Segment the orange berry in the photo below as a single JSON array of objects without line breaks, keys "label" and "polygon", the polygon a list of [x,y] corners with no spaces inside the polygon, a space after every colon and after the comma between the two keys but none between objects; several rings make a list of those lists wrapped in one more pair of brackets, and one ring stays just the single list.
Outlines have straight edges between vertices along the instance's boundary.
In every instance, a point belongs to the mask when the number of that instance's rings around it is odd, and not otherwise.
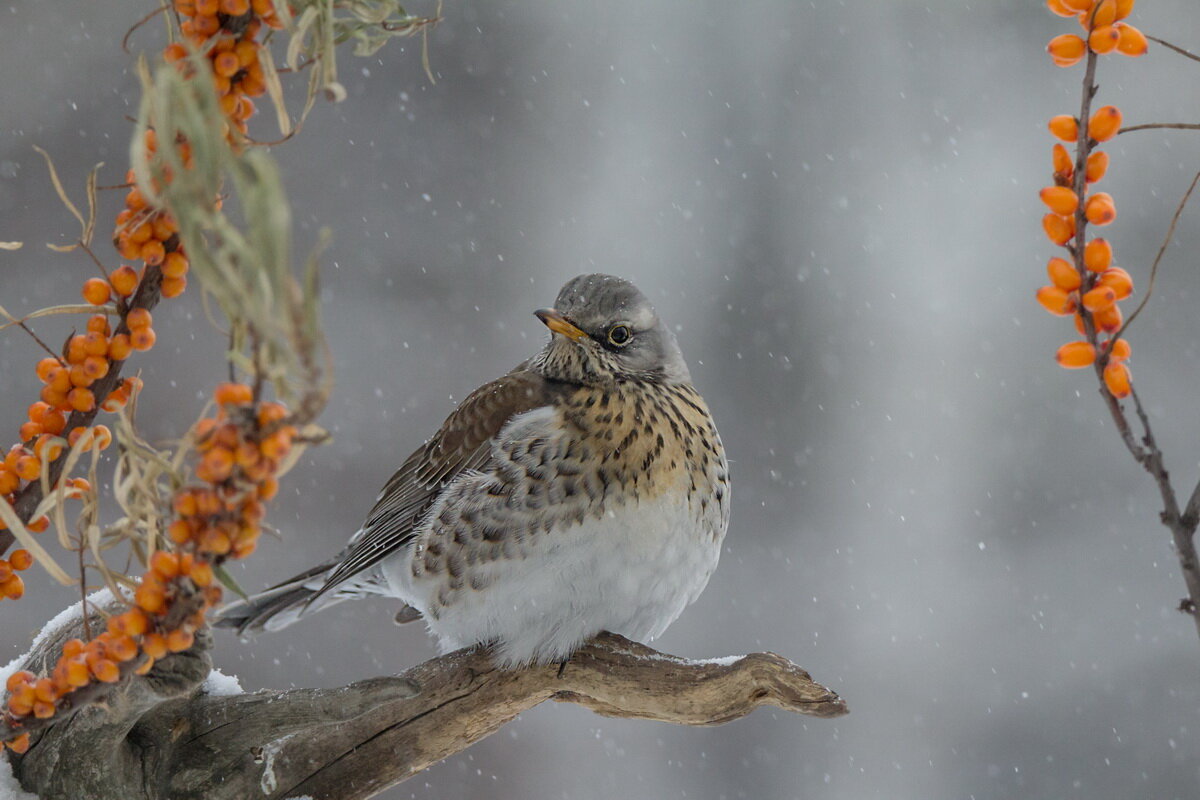
[{"label": "orange berry", "polygon": [[20,599],[24,593],[24,584],[20,576],[14,574],[2,583],[0,583],[0,593],[12,600]]},{"label": "orange berry", "polygon": [[1088,197],[1084,208],[1086,218],[1094,225],[1101,226],[1109,224],[1115,220],[1116,216],[1115,204],[1110,194],[1104,192],[1100,192]]},{"label": "orange berry", "polygon": [[10,692],[14,692],[22,685],[31,683],[37,678],[32,672],[25,670],[21,670],[13,673],[7,678],[6,685],[6,691]]},{"label": "orange berry", "polygon": [[57,699],[57,695],[53,688],[52,682],[50,678],[43,677],[34,682],[35,699],[49,703],[54,703]]},{"label": "orange berry", "polygon": [[1055,177],[1069,180],[1073,172],[1073,163],[1069,154],[1065,147],[1060,143],[1055,143],[1052,149],[1052,160]]},{"label": "orange berry", "polygon": [[152,325],[152,315],[146,308],[135,308],[130,311],[126,317],[126,324],[131,330]]},{"label": "orange berry", "polygon": [[146,351],[151,349],[154,345],[156,341],[156,335],[152,327],[144,327],[131,331],[130,337],[130,343],[133,349],[140,351]]},{"label": "orange berry", "polygon": [[1062,4],[1076,13],[1081,13],[1090,11],[1095,3],[1095,0],[1062,0]]},{"label": "orange berry", "polygon": [[279,483],[277,479],[273,477],[269,477],[258,485],[257,493],[258,497],[264,501],[268,501],[275,497],[278,492],[279,487]]},{"label": "orange berry", "polygon": [[238,72],[240,68],[240,64],[236,53],[227,51],[217,54],[212,63],[214,71],[218,76],[230,78]]},{"label": "orange berry", "polygon": [[1048,126],[1051,133],[1057,138],[1066,142],[1077,142],[1079,127],[1077,120],[1073,117],[1069,115],[1058,115],[1050,119]]},{"label": "orange berry", "polygon": [[199,16],[199,4],[198,2],[198,15],[193,21],[195,33],[201,37],[208,37],[217,33],[220,29],[220,22],[216,16]]},{"label": "orange berry", "polygon": [[53,370],[60,369],[62,365],[58,359],[49,357],[40,360],[36,366],[36,372],[39,379],[46,383],[50,381]]},{"label": "orange berry", "polygon": [[1122,363],[1110,360],[1103,370],[1104,382],[1109,392],[1116,398],[1125,398],[1131,393],[1131,377],[1128,367]]},{"label": "orange berry", "polygon": [[1114,291],[1117,301],[1125,299],[1133,293],[1133,282],[1129,273],[1124,269],[1117,267],[1113,267],[1101,273],[1098,284],[1111,287]]},{"label": "orange berry", "polygon": [[1103,107],[1094,113],[1088,124],[1088,136],[1098,142],[1107,141],[1115,136],[1121,127],[1122,115],[1117,107],[1111,105]]},{"label": "orange berry", "polygon": [[30,733],[24,733],[4,743],[5,745],[15,753],[20,754],[26,753],[30,746]]},{"label": "orange berry", "polygon": [[162,275],[166,278],[178,278],[182,277],[187,273],[189,266],[188,258],[178,251],[172,251],[165,256],[161,269]]},{"label": "orange berry", "polygon": [[35,438],[45,432],[43,426],[39,423],[29,421],[21,425],[19,429],[19,440],[25,442]]},{"label": "orange berry", "polygon": [[107,652],[115,661],[120,662],[128,661],[134,658],[138,652],[138,645],[130,635],[121,635],[115,637],[107,646]]},{"label": "orange berry", "polygon": [[100,450],[107,449],[111,444],[113,439],[111,431],[107,426],[101,424],[93,427],[92,432],[95,449]]},{"label": "orange berry", "polygon": [[117,294],[123,297],[127,297],[133,294],[137,287],[138,281],[138,276],[134,269],[126,264],[111,272],[110,283]]},{"label": "orange berry", "polygon": [[49,528],[50,522],[49,517],[43,515],[27,524],[27,529],[35,533],[39,533],[43,532]]},{"label": "orange berry", "polygon": [[75,688],[86,686],[90,681],[90,672],[85,661],[75,658],[71,658],[66,664],[66,675],[68,685]]},{"label": "orange berry", "polygon": [[1086,53],[1087,46],[1081,37],[1071,34],[1063,34],[1052,39],[1047,46],[1047,50],[1056,65],[1062,67],[1069,67],[1079,62]]},{"label": "orange berry", "polygon": [[[4,466],[0,466],[0,494],[9,494],[17,490],[20,485],[20,479],[14,471]],[[0,531],[4,528],[0,526]]]},{"label": "orange berry", "polygon": [[53,717],[55,713],[55,707],[53,703],[38,700],[34,702],[33,711],[33,715],[39,719],[47,719]]},{"label": "orange berry", "polygon": [[1131,347],[1127,339],[1117,339],[1114,345],[1109,342],[1105,342],[1102,351],[1107,351],[1111,348],[1110,361],[1123,361],[1128,359],[1131,354]]},{"label": "orange berry", "polygon": [[1131,25],[1124,24],[1118,27],[1119,37],[1117,49],[1121,54],[1132,57],[1144,55],[1148,50],[1148,39],[1139,29]]},{"label": "orange berry", "polygon": [[1040,198],[1055,215],[1066,216],[1073,214],[1078,206],[1079,201],[1078,197],[1072,189],[1064,186],[1052,186],[1041,189]]},{"label": "orange berry", "polygon": [[133,350],[129,335],[124,333],[120,333],[113,336],[109,342],[107,355],[109,360],[114,361],[122,361],[129,357]]},{"label": "orange berry", "polygon": [[259,62],[260,47],[258,43],[252,40],[244,40],[236,42],[234,51],[237,55],[239,63],[242,67],[249,67]]},{"label": "orange berry", "polygon": [[62,446],[61,441],[55,436],[48,434],[42,434],[35,443],[34,448],[34,453],[40,460],[51,462],[58,459],[62,452]]},{"label": "orange berry", "polygon": [[109,364],[106,358],[99,356],[88,356],[85,360],[82,366],[84,374],[90,381],[94,381],[104,377],[109,372]]},{"label": "orange berry", "polygon": [[1106,173],[1109,162],[1109,157],[1107,153],[1100,151],[1096,151],[1089,155],[1086,164],[1086,179],[1088,183],[1093,183],[1102,179]]},{"label": "orange berry", "polygon": [[153,266],[161,264],[165,256],[165,249],[162,242],[158,240],[152,239],[142,245],[139,256],[146,264]]},{"label": "orange berry", "polygon": [[169,239],[172,235],[178,231],[178,226],[174,220],[169,214],[163,213],[159,213],[152,218],[151,222],[153,238],[163,242]]},{"label": "orange berry", "polygon": [[183,276],[178,277],[164,277],[161,284],[160,290],[163,297],[168,299],[176,297],[182,294],[186,288],[187,284],[187,279]]},{"label": "orange berry", "polygon": [[1095,359],[1095,348],[1089,343],[1085,341],[1078,341],[1065,344],[1058,349],[1056,356],[1058,363],[1065,368],[1074,369],[1086,367],[1092,364]]},{"label": "orange berry", "polygon": [[1063,316],[1073,313],[1077,307],[1076,299],[1071,293],[1057,286],[1044,286],[1038,289],[1036,296],[1038,301],[1046,310],[1055,315]]},{"label": "orange berry", "polygon": [[162,634],[156,632],[146,634],[142,641],[142,649],[149,657],[156,660],[166,656],[169,652],[166,639]]},{"label": "orange berry", "polygon": [[1116,301],[1116,294],[1112,287],[1102,285],[1098,285],[1084,294],[1081,299],[1082,304],[1088,311],[1095,312],[1105,309],[1113,305]]},{"label": "orange berry", "polygon": [[150,222],[147,220],[140,223],[129,232],[129,239],[132,243],[140,245],[152,239],[153,235],[153,230]]},{"label": "orange berry", "polygon": [[104,334],[94,331],[88,331],[83,337],[83,346],[85,354],[92,356],[106,356],[108,347],[108,339]]},{"label": "orange berry", "polygon": [[166,642],[168,650],[176,653],[188,650],[192,645],[194,641],[194,636],[192,632],[179,628],[169,632],[166,638]]},{"label": "orange berry", "polygon": [[203,456],[196,468],[196,476],[200,479],[208,482],[217,483],[225,480],[231,475],[235,463],[233,455],[229,449],[221,447],[215,447]]},{"label": "orange berry", "polygon": [[99,278],[92,278],[84,282],[82,289],[82,297],[89,303],[93,305],[102,305],[108,302],[111,297],[111,293],[109,283]]},{"label": "orange berry", "polygon": [[[1117,9],[1115,0],[1100,0],[1095,9],[1094,13],[1089,15],[1087,21],[1097,29],[1109,27],[1115,22]],[[1085,23],[1085,19],[1081,18],[1081,24]]]},{"label": "orange berry", "polygon": [[1129,16],[1135,4],[1136,0],[1116,0],[1116,19],[1121,20]]},{"label": "orange berry", "polygon": [[124,407],[127,403],[129,398],[127,393],[122,391],[118,388],[110,392],[109,394],[100,405],[101,409],[106,412],[113,413],[118,411]]},{"label": "orange berry", "polygon": [[112,683],[118,681],[120,677],[119,667],[113,661],[106,658],[102,658],[97,660],[89,666],[93,675],[101,682]]},{"label": "orange berry", "polygon": [[1073,217],[1064,217],[1049,212],[1043,218],[1043,227],[1046,234],[1051,241],[1058,245],[1065,245],[1075,235],[1075,222]]},{"label": "orange berry", "polygon": [[66,422],[66,418],[62,412],[57,410],[51,410],[44,414],[40,421],[45,433],[56,436],[60,434],[65,430]]},{"label": "orange berry", "polygon": [[1047,0],[1047,6],[1050,11],[1058,16],[1067,17],[1075,16],[1078,12],[1065,4],[1064,0]]},{"label": "orange berry", "polygon": [[214,573],[211,564],[206,561],[200,560],[196,560],[188,573],[189,577],[195,585],[202,588],[210,585],[214,578]]},{"label": "orange berry", "polygon": [[13,569],[19,571],[25,570],[32,566],[33,562],[33,557],[26,549],[17,549],[10,555],[8,560]]},{"label": "orange berry", "polygon": [[195,516],[198,512],[198,502],[194,491],[180,491],[175,496],[173,502],[173,506],[176,513],[181,516]]},{"label": "orange berry", "polygon": [[[90,317],[87,324],[87,330],[90,332],[97,332],[107,337],[111,332],[107,316],[103,314],[97,314]],[[106,282],[105,287],[109,286]]]},{"label": "orange berry", "polygon": [[[172,63],[180,61],[187,57],[187,50],[185,46],[179,43],[173,43],[165,48],[163,54],[164,58],[167,62]],[[181,14],[185,12],[180,11]]]},{"label": "orange berry", "polygon": [[85,341],[83,335],[74,335],[68,339],[65,356],[68,365],[81,363],[88,354],[85,348]]},{"label": "orange berry", "polygon": [[29,481],[35,480],[40,476],[41,470],[41,462],[36,456],[28,455],[18,459],[15,470],[18,476],[24,480]]},{"label": "orange berry", "polygon": [[[89,377],[84,369],[82,360],[80,363],[73,364],[68,371],[70,384],[74,387],[79,387],[88,388],[94,381]],[[90,356],[85,356],[85,359]]]},{"label": "orange berry", "polygon": [[135,592],[135,600],[138,606],[148,614],[157,615],[166,609],[166,599],[165,592],[159,587],[143,583]]},{"label": "orange berry", "polygon": [[96,406],[94,394],[90,389],[80,387],[76,387],[69,392],[67,399],[73,409],[80,412],[85,413],[92,410]]},{"label": "orange berry", "polygon": [[1098,54],[1106,54],[1116,50],[1120,39],[1120,33],[1112,24],[1097,27],[1089,34],[1088,45],[1092,51]]},{"label": "orange berry", "polygon": [[202,533],[200,544],[201,550],[205,552],[212,553],[216,555],[224,555],[228,553],[232,547],[232,543],[228,534],[223,530],[216,528],[209,528]]},{"label": "orange berry", "polygon": [[1123,316],[1119,305],[1115,303],[1108,307],[1097,311],[1092,314],[1093,322],[1098,330],[1108,333],[1114,332],[1120,329],[1123,321]]},{"label": "orange berry", "polygon": [[1113,250],[1111,244],[1103,238],[1098,238],[1087,242],[1084,253],[1084,262],[1086,267],[1093,272],[1103,272],[1110,267],[1113,256]]},{"label": "orange berry", "polygon": [[218,384],[214,391],[214,397],[217,403],[222,405],[229,404],[242,405],[251,403],[253,399],[253,391],[251,387],[245,384],[228,382]]},{"label": "orange berry", "polygon": [[191,539],[192,535],[191,528],[187,522],[183,520],[176,520],[169,525],[167,531],[168,538],[176,544],[181,545],[186,543]]},{"label": "orange berry", "polygon": [[150,567],[163,578],[168,579],[174,577],[179,574],[179,559],[177,555],[168,551],[158,550],[152,557],[150,563]]}]

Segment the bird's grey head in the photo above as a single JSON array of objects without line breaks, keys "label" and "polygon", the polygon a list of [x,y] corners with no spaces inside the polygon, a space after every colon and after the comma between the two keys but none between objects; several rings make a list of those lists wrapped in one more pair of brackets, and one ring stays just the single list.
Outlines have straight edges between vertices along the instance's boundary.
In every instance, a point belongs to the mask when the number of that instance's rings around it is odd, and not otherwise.
[{"label": "bird's grey head", "polygon": [[660,320],[648,299],[630,281],[609,275],[589,274],[571,279],[559,293],[554,308],[541,309],[534,313],[552,330],[551,340],[535,361],[535,366],[549,378],[585,384],[601,384],[624,380],[644,380],[668,383],[686,383],[691,379],[675,337]]}]

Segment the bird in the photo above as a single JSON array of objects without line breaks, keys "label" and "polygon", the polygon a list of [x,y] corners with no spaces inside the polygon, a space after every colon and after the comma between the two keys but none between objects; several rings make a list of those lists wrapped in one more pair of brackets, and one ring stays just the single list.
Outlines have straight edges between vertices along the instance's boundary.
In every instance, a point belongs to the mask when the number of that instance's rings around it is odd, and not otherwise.
[{"label": "bird", "polygon": [[694,386],[676,337],[644,294],[625,278],[589,273],[566,282],[552,307],[533,312],[551,333],[540,352],[463,399],[433,437],[415,450],[385,484],[364,523],[339,555],[222,611],[216,625],[235,629],[244,638],[285,627],[308,614],[347,599],[379,594],[403,601],[397,623],[423,619],[443,653],[474,645],[490,645],[494,663],[501,668],[560,662],[603,630],[643,642],[654,640],[699,596],[716,568],[729,522],[731,482],[723,445],[708,407]]}]

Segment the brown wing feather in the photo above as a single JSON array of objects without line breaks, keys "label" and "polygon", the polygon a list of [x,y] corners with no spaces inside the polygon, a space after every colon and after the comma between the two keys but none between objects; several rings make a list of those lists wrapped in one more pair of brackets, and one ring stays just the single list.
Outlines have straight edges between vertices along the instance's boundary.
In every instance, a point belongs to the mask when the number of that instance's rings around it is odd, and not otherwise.
[{"label": "brown wing feather", "polygon": [[491,456],[490,441],[513,416],[549,404],[558,390],[557,386],[523,364],[501,378],[485,385],[470,394],[447,419],[437,434],[411,455],[384,486],[359,535],[351,541],[338,566],[327,579],[318,596],[355,575],[373,566],[411,540],[417,527],[446,485],[463,471],[484,469]]}]

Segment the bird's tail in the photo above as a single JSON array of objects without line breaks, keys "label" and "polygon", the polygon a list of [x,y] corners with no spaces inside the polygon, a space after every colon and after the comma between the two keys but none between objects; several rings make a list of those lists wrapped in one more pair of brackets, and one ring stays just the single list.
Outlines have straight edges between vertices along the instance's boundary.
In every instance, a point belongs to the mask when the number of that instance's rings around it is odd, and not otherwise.
[{"label": "bird's tail", "polygon": [[288,626],[304,616],[365,592],[342,589],[321,593],[327,575],[338,563],[334,560],[306,571],[252,596],[248,599],[231,604],[222,609],[214,623],[218,627],[233,628],[241,638],[249,638],[266,631],[275,631]]}]

